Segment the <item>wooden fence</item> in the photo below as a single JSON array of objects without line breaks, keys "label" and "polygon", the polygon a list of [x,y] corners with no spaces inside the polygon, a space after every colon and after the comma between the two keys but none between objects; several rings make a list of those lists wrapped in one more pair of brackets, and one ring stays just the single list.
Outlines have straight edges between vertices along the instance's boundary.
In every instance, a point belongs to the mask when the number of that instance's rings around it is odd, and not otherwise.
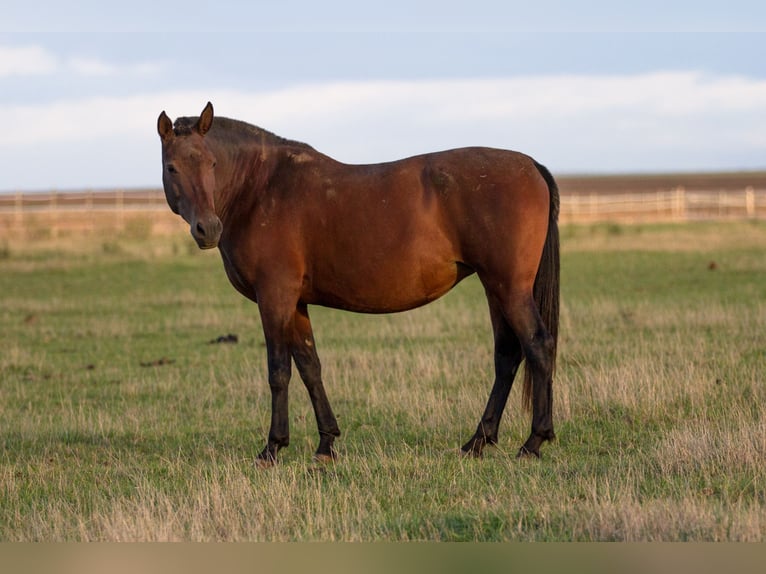
[{"label": "wooden fence", "polygon": [[670,190],[658,190],[654,192],[618,193],[562,194],[560,221],[573,223],[611,221],[622,222],[680,221],[737,219],[766,219],[766,189],[756,189],[751,186],[738,190],[727,189],[715,190],[687,190],[683,185]]},{"label": "wooden fence", "polygon": [[[146,235],[174,233],[185,226],[182,220],[170,211],[161,189],[133,190],[0,194],[0,237],[32,238],[37,237],[57,238],[75,234],[103,234],[128,233]],[[672,189],[632,192],[623,190],[617,193],[601,191],[568,193],[562,185],[560,221],[564,223],[687,221],[717,219],[755,219],[766,220],[766,186],[762,189],[749,186],[742,189],[698,190],[678,186]]]},{"label": "wooden fence", "polygon": [[185,225],[181,219],[169,210],[162,190],[149,189],[145,190],[119,190],[97,191],[0,194],[0,238],[12,236],[16,238],[58,238],[72,235],[93,234],[106,236],[124,233],[145,236],[174,232]]}]

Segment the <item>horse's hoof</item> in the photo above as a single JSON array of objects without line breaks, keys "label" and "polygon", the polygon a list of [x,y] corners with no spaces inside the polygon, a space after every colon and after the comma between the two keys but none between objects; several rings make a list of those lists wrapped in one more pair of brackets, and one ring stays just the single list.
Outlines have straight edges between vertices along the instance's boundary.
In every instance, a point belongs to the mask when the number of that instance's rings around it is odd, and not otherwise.
[{"label": "horse's hoof", "polygon": [[483,453],[481,449],[476,449],[472,448],[467,450],[462,448],[457,450],[461,457],[467,459],[483,459]]},{"label": "horse's hoof", "polygon": [[313,461],[319,464],[323,465],[335,463],[338,459],[338,455],[334,451],[330,454],[322,453],[315,453],[313,456]]},{"label": "horse's hoof", "polygon": [[265,458],[261,457],[257,457],[255,460],[255,464],[256,468],[261,469],[268,469],[273,468],[276,464],[276,459],[272,457]]},{"label": "horse's hoof", "polygon": [[523,446],[519,450],[517,454],[517,459],[524,459],[533,458],[540,459],[541,457],[539,451],[534,451],[530,450]]}]

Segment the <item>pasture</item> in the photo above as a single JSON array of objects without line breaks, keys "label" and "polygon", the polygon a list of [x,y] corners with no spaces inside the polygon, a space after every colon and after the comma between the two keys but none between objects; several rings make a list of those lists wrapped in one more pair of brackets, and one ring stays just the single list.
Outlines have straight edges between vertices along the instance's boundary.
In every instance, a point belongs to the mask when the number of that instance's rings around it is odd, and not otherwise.
[{"label": "pasture", "polygon": [[515,453],[529,432],[529,415],[520,410],[520,385],[514,386],[501,427],[500,442],[480,459],[461,458],[457,448],[473,433],[492,382],[491,328],[480,283],[472,276],[439,301],[413,312],[371,317],[312,307],[312,317],[327,390],[343,433],[336,445],[341,458],[334,466],[312,463],[317,430],[307,393],[294,370],[290,400],[291,443],[274,469],[257,469],[253,462],[264,442],[270,419],[264,343],[256,307],[230,288],[217,253],[200,253],[183,232],[170,237],[120,235],[0,244],[0,504],[0,541],[290,540],[647,541],[764,541],[766,530],[766,225],[756,222],[562,226],[562,306],[558,371],[554,383],[554,418],[558,440],[542,447],[542,460],[516,460]]}]

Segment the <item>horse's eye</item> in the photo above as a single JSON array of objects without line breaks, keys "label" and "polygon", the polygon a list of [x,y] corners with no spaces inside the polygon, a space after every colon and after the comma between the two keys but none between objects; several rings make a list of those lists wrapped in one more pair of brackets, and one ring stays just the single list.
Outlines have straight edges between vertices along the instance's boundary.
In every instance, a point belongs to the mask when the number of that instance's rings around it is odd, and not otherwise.
[{"label": "horse's eye", "polygon": [[171,164],[167,166],[168,173],[175,174],[177,173],[177,170],[175,166]]}]

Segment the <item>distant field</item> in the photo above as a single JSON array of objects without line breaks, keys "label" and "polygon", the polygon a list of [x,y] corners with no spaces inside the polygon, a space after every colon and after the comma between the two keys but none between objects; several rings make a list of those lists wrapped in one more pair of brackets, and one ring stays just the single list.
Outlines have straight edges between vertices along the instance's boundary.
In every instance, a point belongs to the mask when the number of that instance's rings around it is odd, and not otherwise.
[{"label": "distant field", "polygon": [[588,176],[558,175],[557,181],[563,195],[587,194],[640,193],[651,193],[675,189],[679,187],[708,193],[739,190],[751,187],[758,189],[766,189],[766,170],[755,172],[655,174],[629,174]]},{"label": "distant field", "polygon": [[[315,422],[305,390],[296,377],[291,385],[292,442],[278,467],[264,472],[252,463],[267,433],[269,408],[264,345],[256,308],[228,286],[218,255],[198,252],[183,229],[159,237],[138,229],[97,237],[0,243],[0,329],[4,333],[0,375],[0,540],[457,540],[498,541],[567,540],[764,541],[766,535],[766,226],[764,222],[563,226],[562,329],[554,411],[558,441],[544,447],[542,460],[515,460],[516,450],[528,433],[529,417],[520,412],[519,388],[513,390],[498,445],[481,460],[460,458],[456,449],[473,432],[491,385],[491,332],[481,286],[471,277],[442,300],[410,313],[371,317],[315,308],[312,314],[328,392],[344,434],[337,443],[342,458],[333,466],[318,466],[310,461],[316,441]],[[212,342],[229,333],[239,335],[237,344]]]}]

